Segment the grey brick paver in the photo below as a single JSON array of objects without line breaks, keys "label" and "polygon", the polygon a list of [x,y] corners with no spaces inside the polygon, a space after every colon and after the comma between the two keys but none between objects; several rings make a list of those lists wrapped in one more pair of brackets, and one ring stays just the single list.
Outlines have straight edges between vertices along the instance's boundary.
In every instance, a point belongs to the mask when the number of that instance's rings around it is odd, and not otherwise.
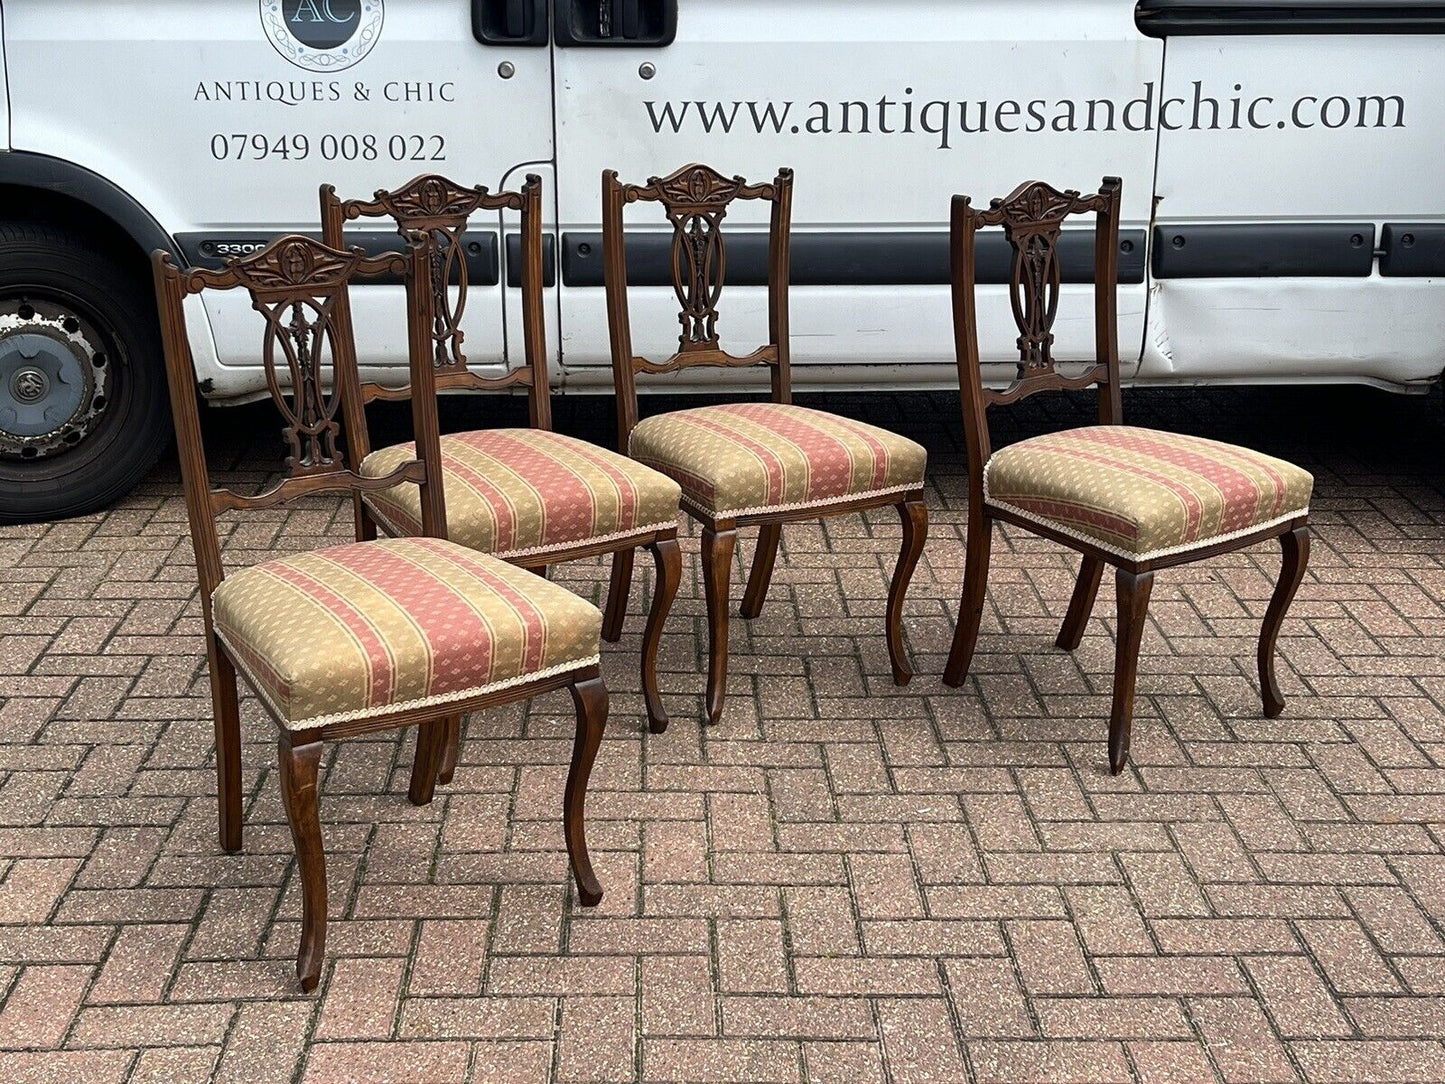
[{"label": "grey brick paver", "polygon": [[[1241,442],[1297,461],[1317,473],[1312,564],[1279,642],[1286,714],[1264,720],[1255,691],[1254,642],[1279,563],[1271,546],[1159,574],[1140,667],[1133,767],[1116,780],[1104,768],[1115,601],[1108,577],[1077,653],[1051,647],[1078,567],[1072,554],[1012,529],[1000,533],[973,676],[960,691],[939,682],[960,590],[966,499],[955,395],[839,397],[821,405],[906,432],[931,448],[931,536],[905,614],[917,677],[903,690],[890,681],[880,621],[898,536],[891,511],[787,529],[767,607],[756,622],[733,621],[731,698],[721,726],[699,730],[706,633],[693,527],[684,527],[684,579],[660,655],[670,731],[648,736],[635,671],[651,574],[640,566],[624,641],[603,652],[614,704],[587,806],[592,849],[608,897],[595,914],[580,910],[566,878],[557,806],[570,747],[570,706],[561,694],[470,719],[456,779],[424,810],[405,802],[413,736],[359,738],[329,752],[321,799],[333,894],[328,966],[316,998],[300,998],[289,978],[300,904],[275,779],[272,727],[252,698],[243,701],[246,850],[234,857],[216,851],[208,692],[184,509],[172,461],[111,512],[63,523],[0,529],[0,1081],[502,1080],[1081,1081],[1445,1080],[1445,483],[1442,403],[1353,389],[1130,392],[1129,421]],[[350,508],[319,499],[233,521],[225,545],[234,564],[348,537]],[[228,477],[263,484],[273,450],[263,409],[208,413],[206,424]],[[1091,419],[1082,396],[996,412],[996,443]],[[559,429],[610,443],[605,401],[560,399]],[[516,423],[517,402],[446,402],[444,427]],[[606,590],[602,561],[553,568],[552,578],[597,601]],[[378,436],[401,437],[402,413],[378,415]],[[737,605],[752,539],[733,578]]]}]

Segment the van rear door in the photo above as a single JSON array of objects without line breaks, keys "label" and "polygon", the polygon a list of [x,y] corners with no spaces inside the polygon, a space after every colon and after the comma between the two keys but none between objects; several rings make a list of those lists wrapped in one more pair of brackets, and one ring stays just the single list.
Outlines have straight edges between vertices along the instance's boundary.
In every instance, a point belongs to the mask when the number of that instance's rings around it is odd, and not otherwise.
[{"label": "van rear door", "polygon": [[1270,4],[1189,0],[1142,0],[1137,9],[1140,28],[1166,42],[1153,263],[1157,284],[1141,377],[1180,380],[1367,380],[1424,387],[1445,365],[1445,227],[1441,148],[1445,143],[1445,107],[1440,71],[1445,29],[1445,2]]},{"label": "van rear door", "polygon": [[[1150,209],[1162,44],[1134,26],[1131,4],[1117,0],[907,0],[554,0],[557,138],[564,358],[573,379],[608,363],[600,247],[599,176],[607,167],[638,183],[696,159],[755,180],[771,179],[780,165],[796,169],[791,343],[798,385],[953,383],[946,223],[951,194],[966,191],[983,203],[1036,176],[1060,187],[1095,190],[1106,173],[1125,179],[1120,338],[1126,373],[1137,364],[1145,324],[1144,239]],[[677,347],[677,309],[670,286],[639,280],[633,293],[633,336],[640,353],[667,354]],[[736,347],[765,337],[764,291],[735,274],[721,310],[723,335]],[[1011,363],[1016,335],[1004,294],[1005,263],[994,271],[980,327],[985,361]],[[1057,328],[1060,356],[1088,357],[1093,345],[1087,284],[1067,286]],[[766,223],[741,206],[729,215],[732,237],[765,231]],[[665,220],[638,212],[629,221],[667,232]],[[738,374],[692,370],[683,377],[721,382]]]}]

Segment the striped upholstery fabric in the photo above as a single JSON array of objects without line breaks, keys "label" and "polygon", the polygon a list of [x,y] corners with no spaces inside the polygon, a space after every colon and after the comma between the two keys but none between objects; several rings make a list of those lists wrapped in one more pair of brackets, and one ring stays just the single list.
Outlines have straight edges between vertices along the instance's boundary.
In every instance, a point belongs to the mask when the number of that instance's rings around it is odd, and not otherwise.
[{"label": "striped upholstery fabric", "polygon": [[[579,545],[617,541],[676,525],[679,507],[679,486],[670,479],[615,452],[566,436],[538,429],[496,429],[448,435],[441,440],[448,539],[471,549],[508,559]],[[415,484],[405,483],[366,498],[375,517],[394,534],[412,535],[421,533],[420,490]],[[360,464],[363,476],[382,477],[416,455],[412,443],[375,451]]]},{"label": "striped upholstery fabric", "polygon": [[717,518],[826,505],[847,499],[914,490],[923,485],[927,451],[917,443],[876,427],[807,408],[768,402],[711,406],[650,417],[635,426],[628,451],[635,458],[676,479],[682,485],[684,501],[704,515]]},{"label": "striped upholstery fabric", "polygon": [[1308,472],[1285,461],[1236,446],[1205,439],[1121,425],[1105,425],[1080,428],[1028,439],[998,451],[989,459],[983,476],[987,502],[1132,560],[1144,560],[1199,548],[1306,514],[1314,480]]},{"label": "striped upholstery fabric", "polygon": [[439,539],[417,538],[354,543],[267,561],[230,574],[213,593],[213,615],[217,634],[283,725],[296,730],[443,703],[598,662],[601,615],[593,605],[530,572]]}]

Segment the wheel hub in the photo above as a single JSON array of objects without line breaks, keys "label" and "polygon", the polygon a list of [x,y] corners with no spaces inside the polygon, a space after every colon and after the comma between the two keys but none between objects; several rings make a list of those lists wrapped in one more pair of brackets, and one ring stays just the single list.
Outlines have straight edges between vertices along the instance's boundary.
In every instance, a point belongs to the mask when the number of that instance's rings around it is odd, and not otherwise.
[{"label": "wheel hub", "polygon": [[109,358],[100,348],[101,340],[91,324],[63,305],[39,300],[0,301],[0,458],[35,460],[64,452],[84,438],[105,409]]}]

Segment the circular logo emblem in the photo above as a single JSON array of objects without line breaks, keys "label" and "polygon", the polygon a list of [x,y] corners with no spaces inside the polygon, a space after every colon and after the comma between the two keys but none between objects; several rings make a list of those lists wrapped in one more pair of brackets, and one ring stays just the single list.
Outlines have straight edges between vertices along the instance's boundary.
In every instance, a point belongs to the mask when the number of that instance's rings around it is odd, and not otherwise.
[{"label": "circular logo emblem", "polygon": [[28,404],[37,402],[47,394],[50,382],[48,376],[39,369],[28,367],[19,370],[12,376],[11,387],[12,394],[20,402]]},{"label": "circular logo emblem", "polygon": [[384,14],[384,0],[260,0],[260,11],[263,27],[272,46],[290,62],[310,71],[338,71],[356,64],[368,54],[380,37]]}]

